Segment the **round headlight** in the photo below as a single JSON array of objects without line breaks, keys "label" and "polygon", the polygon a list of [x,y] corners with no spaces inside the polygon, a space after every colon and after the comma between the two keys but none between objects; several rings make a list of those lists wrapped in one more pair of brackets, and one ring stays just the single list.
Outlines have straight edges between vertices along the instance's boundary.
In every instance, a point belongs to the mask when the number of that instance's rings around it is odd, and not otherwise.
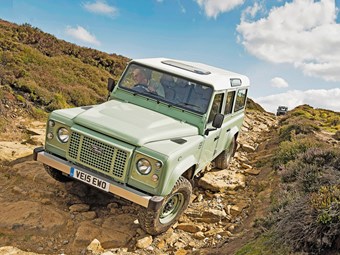
[{"label": "round headlight", "polygon": [[58,138],[62,143],[66,143],[69,139],[69,132],[65,127],[64,129],[63,127],[59,129],[57,133],[58,137]]},{"label": "round headlight", "polygon": [[137,169],[141,174],[146,175],[150,173],[152,168],[151,165],[151,163],[146,159],[143,158],[138,160],[136,165]]}]

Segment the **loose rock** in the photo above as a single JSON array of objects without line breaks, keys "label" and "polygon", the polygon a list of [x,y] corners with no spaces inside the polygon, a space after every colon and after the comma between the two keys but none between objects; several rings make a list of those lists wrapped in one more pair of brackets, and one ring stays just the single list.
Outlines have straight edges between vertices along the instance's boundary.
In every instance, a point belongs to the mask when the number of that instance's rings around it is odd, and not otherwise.
[{"label": "loose rock", "polygon": [[136,247],[140,249],[144,249],[151,245],[153,240],[152,237],[153,236],[147,236],[142,238],[138,240],[137,239]]},{"label": "loose rock", "polygon": [[201,230],[202,230],[201,227],[200,228],[197,224],[189,223],[182,223],[177,225],[177,229],[180,229],[186,232],[195,233]]},{"label": "loose rock", "polygon": [[86,204],[75,204],[69,207],[70,212],[87,212],[90,208],[90,206]]},{"label": "loose rock", "polygon": [[101,245],[99,241],[100,240],[94,239],[87,248],[87,250],[92,252],[92,254],[98,255],[96,254],[101,254],[104,250]]}]

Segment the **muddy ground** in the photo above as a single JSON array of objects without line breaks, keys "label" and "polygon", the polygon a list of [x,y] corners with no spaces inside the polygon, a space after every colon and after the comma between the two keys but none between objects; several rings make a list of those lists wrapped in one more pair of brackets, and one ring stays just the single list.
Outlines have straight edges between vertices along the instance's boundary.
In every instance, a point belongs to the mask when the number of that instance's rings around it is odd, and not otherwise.
[{"label": "muddy ground", "polygon": [[248,112],[239,141],[238,151],[229,169],[223,170],[210,169],[195,179],[195,186],[190,205],[177,224],[165,233],[157,236],[150,236],[141,229],[136,217],[139,207],[129,202],[76,181],[63,184],[54,180],[45,172],[42,164],[32,160],[31,152],[33,148],[39,146],[44,138],[44,123],[35,122],[24,127],[29,137],[24,141],[0,141],[0,248],[0,254],[8,254],[10,248],[3,248],[7,246],[16,247],[24,251],[42,254],[86,254],[88,245],[96,238],[100,243],[93,248],[94,253],[117,254],[231,254],[252,238],[254,231],[252,226],[255,219],[263,217],[267,206],[270,202],[270,194],[272,190],[271,169],[266,166],[265,162],[270,156],[274,145],[269,143],[278,122],[273,115],[257,112]]}]

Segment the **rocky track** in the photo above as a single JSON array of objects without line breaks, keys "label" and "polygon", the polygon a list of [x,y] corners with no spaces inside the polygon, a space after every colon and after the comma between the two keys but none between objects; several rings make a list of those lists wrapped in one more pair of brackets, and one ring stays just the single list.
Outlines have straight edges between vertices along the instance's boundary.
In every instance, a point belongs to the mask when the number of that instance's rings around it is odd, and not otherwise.
[{"label": "rocky track", "polygon": [[[162,235],[150,236],[140,228],[136,215],[139,208],[127,201],[100,191],[79,182],[59,183],[50,178],[41,164],[32,160],[30,155],[33,147],[39,145],[43,139],[43,124],[36,123],[32,126],[26,128],[31,137],[25,142],[0,142],[0,250],[0,254],[106,254],[177,254],[221,254],[221,248],[230,255],[235,247],[235,240],[240,240],[247,234],[247,227],[251,226],[250,220],[262,212],[257,204],[258,195],[264,190],[266,176],[260,177],[262,170],[258,163],[267,157],[269,153],[265,145],[270,136],[270,131],[277,125],[275,116],[255,111],[247,113],[242,132],[239,138],[239,147],[231,166],[224,170],[208,169],[197,178],[190,206],[175,226]],[[268,198],[268,194],[261,195]],[[228,242],[231,246],[228,251]]]}]

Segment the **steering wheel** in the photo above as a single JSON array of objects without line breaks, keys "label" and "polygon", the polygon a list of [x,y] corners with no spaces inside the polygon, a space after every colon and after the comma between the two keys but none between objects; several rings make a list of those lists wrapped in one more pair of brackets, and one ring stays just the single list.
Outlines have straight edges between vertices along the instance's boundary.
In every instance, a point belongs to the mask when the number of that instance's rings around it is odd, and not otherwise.
[{"label": "steering wheel", "polygon": [[144,84],[138,84],[134,85],[133,89],[136,91],[140,92],[144,93],[142,92],[146,93],[144,92],[149,92],[148,86]]}]

